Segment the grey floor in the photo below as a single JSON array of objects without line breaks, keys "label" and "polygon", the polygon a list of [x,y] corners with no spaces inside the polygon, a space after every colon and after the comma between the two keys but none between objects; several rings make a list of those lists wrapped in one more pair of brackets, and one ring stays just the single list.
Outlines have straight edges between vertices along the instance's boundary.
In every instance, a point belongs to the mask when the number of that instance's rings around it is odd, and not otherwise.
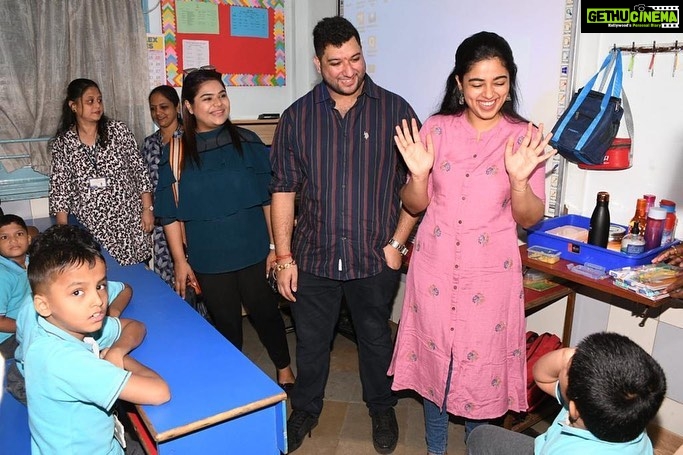
[{"label": "grey floor", "polygon": [[[299,455],[376,455],[371,438],[371,421],[366,407],[362,400],[361,384],[359,379],[356,344],[340,335],[336,337],[331,355],[331,368],[326,391],[324,408],[318,425],[295,453]],[[421,400],[409,394],[400,397],[396,410],[400,433],[398,446],[393,454],[400,455],[427,454],[424,438],[424,423]],[[275,370],[250,323],[244,317],[244,341],[243,352],[268,375],[275,379]],[[465,454],[463,425],[452,421],[449,427],[449,455]],[[295,368],[295,334],[291,333],[287,335],[294,368]],[[547,423],[541,422],[535,427],[542,431],[547,427]]]}]

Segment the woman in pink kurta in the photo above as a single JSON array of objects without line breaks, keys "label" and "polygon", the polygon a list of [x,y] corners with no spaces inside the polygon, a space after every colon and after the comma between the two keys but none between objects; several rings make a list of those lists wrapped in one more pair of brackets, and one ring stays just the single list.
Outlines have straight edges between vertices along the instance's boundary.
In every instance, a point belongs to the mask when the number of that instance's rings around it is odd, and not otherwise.
[{"label": "woman in pink kurta", "polygon": [[446,450],[448,413],[465,417],[467,431],[479,422],[500,417],[509,410],[522,411],[526,409],[525,327],[521,264],[517,240],[517,224],[527,227],[540,220],[544,211],[544,163],[554,152],[544,153],[549,137],[516,114],[515,68],[511,50],[504,39],[492,33],[481,32],[465,40],[457,50],[455,67],[447,82],[446,95],[439,112],[427,120],[418,135],[416,121],[397,129],[396,142],[412,174],[401,194],[404,205],[412,214],[426,210],[416,237],[406,284],[406,291],[390,374],[394,376],[393,390],[413,389],[424,398],[427,442],[429,454],[442,455]]}]

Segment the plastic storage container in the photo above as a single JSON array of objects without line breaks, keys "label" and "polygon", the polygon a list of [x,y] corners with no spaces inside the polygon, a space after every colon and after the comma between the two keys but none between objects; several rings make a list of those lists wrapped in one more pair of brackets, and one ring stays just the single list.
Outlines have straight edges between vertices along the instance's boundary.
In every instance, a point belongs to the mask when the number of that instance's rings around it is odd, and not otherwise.
[{"label": "plastic storage container", "polygon": [[550,248],[540,246],[532,246],[527,249],[527,254],[528,258],[552,264],[559,262],[561,254],[560,251]]},{"label": "plastic storage container", "polygon": [[528,247],[540,246],[560,251],[560,258],[581,264],[589,263],[601,266],[608,270],[623,267],[650,263],[655,256],[667,248],[674,244],[680,243],[680,239],[671,244],[646,251],[641,254],[630,255],[547,233],[546,231],[567,225],[588,229],[591,219],[578,215],[566,215],[542,221],[527,229],[528,233],[527,241]]}]

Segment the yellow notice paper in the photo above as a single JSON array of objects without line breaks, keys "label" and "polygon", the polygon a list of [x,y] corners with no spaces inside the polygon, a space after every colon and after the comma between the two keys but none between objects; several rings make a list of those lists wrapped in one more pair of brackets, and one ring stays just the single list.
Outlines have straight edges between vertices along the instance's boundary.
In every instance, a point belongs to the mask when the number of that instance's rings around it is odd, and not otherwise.
[{"label": "yellow notice paper", "polygon": [[181,1],[175,3],[176,10],[177,30],[178,33],[192,34],[190,33],[201,34],[219,34],[219,27],[218,4],[211,2]]}]

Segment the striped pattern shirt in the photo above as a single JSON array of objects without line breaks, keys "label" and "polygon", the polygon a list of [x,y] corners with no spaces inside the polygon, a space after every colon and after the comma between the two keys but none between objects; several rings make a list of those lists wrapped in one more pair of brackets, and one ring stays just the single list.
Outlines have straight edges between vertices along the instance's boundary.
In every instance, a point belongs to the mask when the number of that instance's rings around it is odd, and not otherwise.
[{"label": "striped pattern shirt", "polygon": [[349,280],[372,276],[381,272],[384,262],[383,248],[394,234],[400,209],[399,191],[406,180],[406,167],[394,143],[395,126],[405,119],[418,118],[412,108],[403,98],[378,86],[366,75],[363,90],[355,104],[343,117],[334,108],[335,104],[323,82],[294,103],[284,112],[276,130],[271,156],[273,175],[270,188],[271,192],[297,192],[300,199],[292,244],[292,253],[300,270],[318,276],[340,280]]}]

